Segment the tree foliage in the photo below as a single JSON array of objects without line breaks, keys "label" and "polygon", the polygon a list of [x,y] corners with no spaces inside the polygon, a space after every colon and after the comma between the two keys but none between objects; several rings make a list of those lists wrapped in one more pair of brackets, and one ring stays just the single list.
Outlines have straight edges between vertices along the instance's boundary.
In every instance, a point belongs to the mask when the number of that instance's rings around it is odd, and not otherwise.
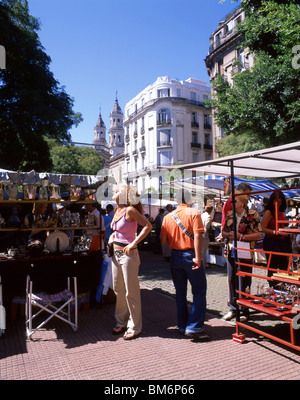
[{"label": "tree foliage", "polygon": [[253,68],[234,74],[232,87],[221,75],[212,83],[215,93],[210,104],[214,109],[217,124],[223,128],[226,136],[218,142],[218,149],[221,155],[233,154],[242,151],[246,148],[250,150],[274,146],[299,140],[300,122],[300,72],[293,63],[293,50],[294,46],[300,45],[300,10],[298,1],[270,0],[246,0],[241,2],[246,14],[246,19],[241,25],[240,30],[243,35],[242,47],[248,47],[255,56],[255,62]]},{"label": "tree foliage", "polygon": [[63,145],[57,141],[50,139],[46,139],[49,146],[52,165],[51,172],[54,173],[75,174],[90,175],[96,175],[103,167],[104,162],[104,158],[100,156],[97,150],[92,148],[86,147],[78,147],[66,145]]},{"label": "tree foliage", "polygon": [[0,167],[11,169],[31,170],[29,169],[46,170],[51,168],[51,161],[49,149],[45,137],[53,138],[60,141],[71,139],[68,130],[75,124],[81,122],[81,115],[73,111],[73,100],[58,83],[55,79],[49,67],[51,60],[49,56],[45,53],[38,36],[39,24],[38,20],[29,14],[28,4],[26,0],[0,0],[1,45],[5,46],[6,54],[6,69],[0,70]]}]

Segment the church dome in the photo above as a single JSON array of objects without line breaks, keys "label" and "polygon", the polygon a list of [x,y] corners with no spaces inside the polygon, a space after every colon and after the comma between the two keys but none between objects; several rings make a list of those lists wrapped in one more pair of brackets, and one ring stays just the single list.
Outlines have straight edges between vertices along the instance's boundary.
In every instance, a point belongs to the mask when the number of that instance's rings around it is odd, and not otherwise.
[{"label": "church dome", "polygon": [[111,113],[115,113],[122,114],[122,112],[121,107],[120,107],[117,99],[116,98],[115,103],[112,109]]},{"label": "church dome", "polygon": [[96,127],[100,127],[105,128],[105,124],[102,118],[101,114],[99,114],[99,117],[96,123]]}]

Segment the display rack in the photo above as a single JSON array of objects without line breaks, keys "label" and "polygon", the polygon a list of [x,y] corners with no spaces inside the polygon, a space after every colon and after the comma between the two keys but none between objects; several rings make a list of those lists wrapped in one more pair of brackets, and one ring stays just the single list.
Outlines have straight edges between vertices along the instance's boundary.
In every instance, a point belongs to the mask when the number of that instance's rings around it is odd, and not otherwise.
[{"label": "display rack", "polygon": [[[296,332],[299,328],[300,300],[300,270],[293,271],[293,257],[299,257],[300,254],[269,252],[271,251],[253,250],[248,250],[251,252],[258,252],[268,255],[268,261],[266,266],[255,264],[236,261],[237,267],[237,276],[243,277],[248,276],[267,282],[276,282],[278,287],[286,285],[293,287],[295,296],[290,300],[284,300],[285,295],[283,290],[273,291],[270,289],[269,295],[264,296],[260,293],[253,294],[244,292],[237,290],[237,305],[245,308],[254,310],[258,312],[267,314],[289,324],[290,340],[286,340],[271,334],[261,329],[256,328],[246,322],[241,322],[237,317],[236,326],[236,331],[233,337],[234,341],[241,343],[245,342],[245,334],[241,333],[241,328],[244,328],[287,346],[295,350],[300,351],[300,346],[296,341]],[[278,203],[275,201],[276,234],[284,233],[297,234],[300,232],[299,228],[292,229],[290,228],[279,228],[280,224],[299,223],[299,220],[278,220]],[[283,270],[270,268],[271,260],[273,255],[287,256],[289,260],[287,270]],[[250,272],[240,271],[239,266],[248,267]],[[269,271],[273,272],[273,276],[268,276]],[[254,267],[257,272],[253,272]]]},{"label": "display rack", "polygon": [[[97,201],[92,199],[82,200],[63,200],[58,198],[56,199],[45,200],[37,199],[20,199],[0,200],[0,204],[9,205],[14,205],[12,204],[21,205],[37,203],[56,204],[58,203],[66,206],[71,205],[79,204],[81,205],[97,203]],[[63,227],[59,226],[57,227],[43,227],[33,228],[40,231],[44,230],[46,231],[63,230],[70,230],[93,229],[98,229],[101,227],[93,226],[73,226]],[[29,231],[33,229],[32,227],[21,227],[17,228],[0,228],[0,232]],[[101,224],[101,218],[100,221]]]}]

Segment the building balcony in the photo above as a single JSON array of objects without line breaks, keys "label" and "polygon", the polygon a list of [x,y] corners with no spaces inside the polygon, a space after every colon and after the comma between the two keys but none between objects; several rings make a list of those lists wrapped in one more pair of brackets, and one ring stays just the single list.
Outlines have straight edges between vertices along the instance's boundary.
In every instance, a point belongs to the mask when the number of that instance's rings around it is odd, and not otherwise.
[{"label": "building balcony", "polygon": [[171,125],[171,120],[166,120],[168,121],[157,121],[157,126],[171,126],[172,124]]},{"label": "building balcony", "polygon": [[191,122],[191,127],[195,128],[199,128],[199,123],[194,121]]},{"label": "building balcony", "polygon": [[201,149],[201,143],[193,142],[191,142],[191,148],[194,148]]},{"label": "building balcony", "polygon": [[232,67],[232,71],[231,71],[234,75],[234,73],[238,73],[243,71],[249,69],[249,64],[248,62],[244,62],[244,63],[239,62],[237,63]]},{"label": "building balcony", "polygon": [[211,124],[209,123],[204,123],[204,129],[206,129],[210,130],[211,128]]},{"label": "building balcony", "polygon": [[212,150],[213,146],[210,144],[204,144],[204,149],[207,150]]},{"label": "building balcony", "polygon": [[172,142],[170,141],[158,141],[157,143],[157,147],[172,147]]},{"label": "building balcony", "polygon": [[214,42],[210,45],[209,50],[209,52],[211,52],[219,47],[223,44],[230,40],[231,38],[237,34],[238,34],[238,27],[236,26],[231,30],[229,31],[224,35],[217,37]]}]

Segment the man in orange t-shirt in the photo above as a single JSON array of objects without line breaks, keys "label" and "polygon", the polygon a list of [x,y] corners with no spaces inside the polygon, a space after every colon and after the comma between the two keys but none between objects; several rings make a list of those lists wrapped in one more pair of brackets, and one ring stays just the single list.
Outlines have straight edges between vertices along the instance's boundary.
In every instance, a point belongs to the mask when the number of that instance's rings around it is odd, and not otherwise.
[{"label": "man in orange t-shirt", "polygon": [[[176,292],[177,315],[179,332],[195,341],[209,340],[209,337],[203,329],[206,311],[206,278],[203,264],[201,260],[202,244],[202,235],[204,231],[200,212],[190,207],[191,195],[187,190],[180,189],[176,194],[178,206],[173,217],[173,213],[170,213],[164,217],[161,230],[161,238],[162,244],[169,244],[171,250],[171,269],[172,277]],[[191,285],[193,296],[193,303],[190,312],[188,311],[187,294],[187,283],[188,279]],[[182,223],[183,231],[177,223]],[[177,218],[177,222],[173,218]]]}]

